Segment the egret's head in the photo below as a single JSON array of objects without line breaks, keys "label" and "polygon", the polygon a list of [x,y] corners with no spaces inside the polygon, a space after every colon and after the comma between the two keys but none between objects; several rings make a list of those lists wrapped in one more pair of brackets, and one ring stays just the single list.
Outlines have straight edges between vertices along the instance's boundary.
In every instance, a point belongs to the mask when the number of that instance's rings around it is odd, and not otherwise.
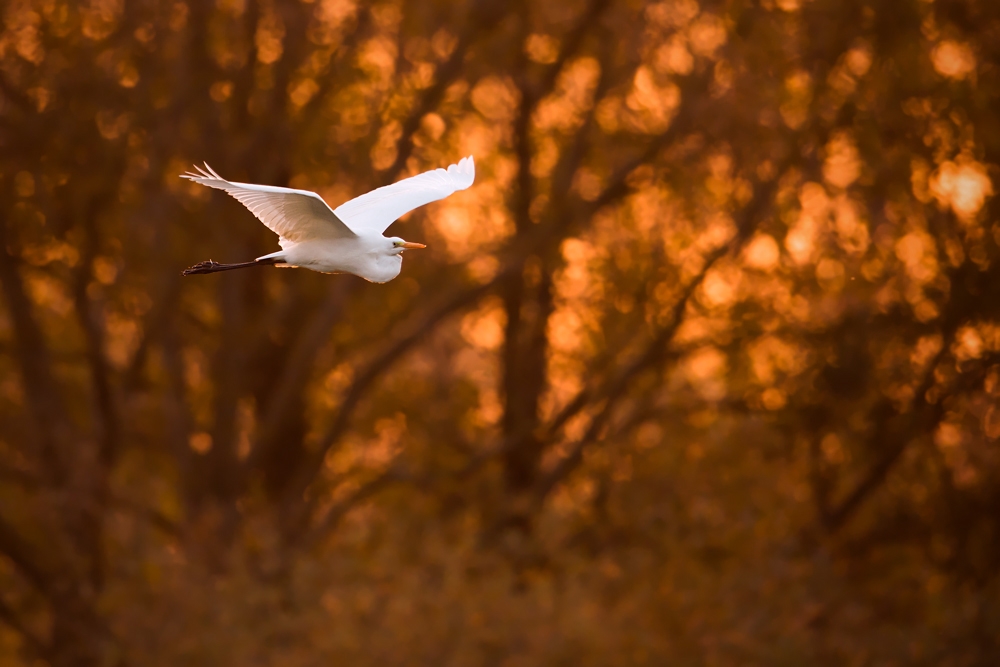
[{"label": "egret's head", "polygon": [[427,247],[423,244],[404,241],[402,238],[394,237],[389,239],[392,245],[392,254],[400,254],[407,249],[419,249]]}]

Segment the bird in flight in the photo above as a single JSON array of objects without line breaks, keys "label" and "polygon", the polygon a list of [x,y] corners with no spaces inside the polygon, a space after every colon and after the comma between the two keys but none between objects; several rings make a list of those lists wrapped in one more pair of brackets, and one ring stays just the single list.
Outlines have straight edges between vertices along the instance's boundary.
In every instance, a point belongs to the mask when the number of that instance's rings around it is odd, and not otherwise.
[{"label": "bird in flight", "polygon": [[280,250],[247,262],[223,264],[208,260],[185,269],[183,275],[200,274],[266,265],[300,267],[324,273],[350,273],[376,283],[388,282],[400,274],[403,250],[425,248],[423,244],[405,241],[397,237],[386,238],[383,233],[400,216],[418,207],[441,199],[472,186],[475,174],[473,157],[469,156],[445,169],[435,169],[368,192],[333,209],[315,192],[279,187],[226,181],[206,164],[204,170],[196,166],[197,173],[186,172],[182,177],[203,185],[225,191],[249,209],[262,223],[279,236]]}]

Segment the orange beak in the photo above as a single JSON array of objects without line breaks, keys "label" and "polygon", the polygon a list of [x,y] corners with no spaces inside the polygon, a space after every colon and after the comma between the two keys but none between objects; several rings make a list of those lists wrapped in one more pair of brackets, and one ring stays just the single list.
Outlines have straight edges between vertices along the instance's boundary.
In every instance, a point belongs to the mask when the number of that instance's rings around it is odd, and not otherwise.
[{"label": "orange beak", "polygon": [[405,242],[398,246],[407,249],[421,249],[426,248],[426,245],[414,242]]}]

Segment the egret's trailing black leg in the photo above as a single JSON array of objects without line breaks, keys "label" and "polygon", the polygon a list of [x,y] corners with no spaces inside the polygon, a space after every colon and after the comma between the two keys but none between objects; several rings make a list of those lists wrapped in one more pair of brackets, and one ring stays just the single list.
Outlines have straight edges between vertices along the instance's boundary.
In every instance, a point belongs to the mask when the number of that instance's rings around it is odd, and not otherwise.
[{"label": "egret's trailing black leg", "polygon": [[183,276],[191,275],[211,273],[251,267],[256,266],[267,266],[279,263],[281,260],[277,258],[269,258],[246,262],[229,264],[223,264],[210,260],[204,261],[190,267],[182,271]]}]

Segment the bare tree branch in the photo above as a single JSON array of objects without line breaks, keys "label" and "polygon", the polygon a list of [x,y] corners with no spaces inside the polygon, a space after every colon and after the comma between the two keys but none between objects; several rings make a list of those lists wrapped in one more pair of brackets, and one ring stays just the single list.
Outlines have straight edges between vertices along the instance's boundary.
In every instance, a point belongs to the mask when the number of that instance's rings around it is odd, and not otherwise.
[{"label": "bare tree branch", "polygon": [[25,625],[15,611],[0,596],[0,621],[5,623],[18,634],[23,638],[30,651],[40,658],[45,659],[50,650],[46,643]]},{"label": "bare tree branch", "polygon": [[118,494],[110,495],[110,501],[115,507],[120,508],[138,516],[148,519],[152,525],[159,529],[164,533],[172,537],[176,538],[181,536],[182,532],[176,521],[171,519],[157,509],[146,506],[140,502],[130,499]]},{"label": "bare tree branch", "polygon": [[204,485],[200,473],[200,467],[196,465],[193,454],[187,440],[193,429],[193,418],[185,400],[184,370],[180,347],[172,323],[168,321],[162,334],[162,342],[166,379],[165,396],[163,400],[163,416],[168,428],[167,439],[183,484],[182,493],[186,507],[190,512],[203,495]]},{"label": "bare tree branch", "polygon": [[[211,432],[213,446],[205,456],[209,469],[210,494],[219,500],[227,503],[235,499],[240,481],[240,469],[236,455],[236,417],[239,398],[243,394],[246,356],[242,346],[225,344],[217,351],[214,367],[215,382],[213,407],[214,419]],[[238,340],[245,320],[245,304],[243,291],[246,278],[240,273],[230,279],[219,282],[222,341]]]},{"label": "bare tree branch", "polygon": [[841,529],[855,514],[862,504],[882,483],[913,440],[917,437],[929,434],[944,414],[944,403],[940,400],[932,404],[927,401],[927,393],[935,382],[935,370],[950,353],[950,348],[957,328],[957,323],[942,333],[943,339],[941,348],[927,367],[915,392],[913,402],[906,415],[886,415],[881,401],[876,404],[872,416],[875,427],[865,445],[873,449],[884,449],[883,453],[862,478],[835,508],[829,510],[825,519],[825,527],[832,533]]},{"label": "bare tree branch", "polygon": [[603,14],[611,5],[610,0],[592,0],[586,10],[570,32],[563,37],[560,51],[555,61],[547,67],[538,90],[541,91],[536,96],[536,106],[538,101],[552,90],[559,74],[570,59],[577,55],[587,35],[595,26]]},{"label": "bare tree branch", "polygon": [[21,574],[38,590],[48,595],[52,593],[54,587],[54,583],[50,575],[41,565],[42,561],[40,557],[30,545],[22,539],[14,527],[7,523],[4,519],[0,517],[0,552],[7,556]]},{"label": "bare tree branch", "polygon": [[330,331],[340,316],[350,283],[342,281],[327,293],[327,297],[301,332],[293,345],[272,393],[271,398],[263,413],[258,430],[257,443],[246,466],[251,470],[258,466],[267,448],[282,445],[278,440],[278,430],[294,404],[294,397],[304,390],[316,353],[327,340]]},{"label": "bare tree branch", "polygon": [[682,136],[694,129],[700,107],[698,103],[706,96],[711,79],[709,73],[703,72],[681,79],[681,100],[679,109],[668,128],[663,132],[650,138],[642,152],[637,156],[617,169],[609,179],[605,187],[595,199],[585,205],[585,210],[591,215],[598,210],[624,197],[629,191],[628,178],[637,168],[654,160],[661,151]]},{"label": "bare tree branch", "polygon": [[318,473],[328,452],[348,428],[354,410],[360,402],[370,385],[376,381],[388,367],[394,363],[450,314],[474,302],[489,291],[505,273],[501,272],[491,282],[471,288],[458,290],[428,315],[417,322],[410,324],[405,332],[397,337],[360,371],[346,392],[339,408],[325,434],[321,439],[315,452],[309,459],[301,472],[290,486],[287,504],[296,502]]},{"label": "bare tree branch", "polygon": [[[343,40],[337,47],[337,62],[343,62],[348,55],[353,55],[360,40],[366,33],[372,22],[371,4],[357,7],[355,22],[353,28],[347,30]],[[319,83],[319,88],[317,92],[302,109],[303,116],[309,120],[314,120],[322,108],[331,91],[343,83],[342,77],[338,76],[333,72],[329,72]]]},{"label": "bare tree branch", "polygon": [[90,372],[94,398],[97,439],[100,443],[100,459],[103,466],[110,466],[119,448],[119,421],[116,407],[111,391],[108,365],[104,357],[104,330],[100,314],[95,311],[87,292],[88,287],[92,279],[93,262],[97,255],[97,228],[96,215],[112,197],[113,189],[89,202],[82,225],[84,233],[80,263],[72,288],[77,319],[84,333],[86,344],[86,357]]},{"label": "bare tree branch", "polygon": [[469,49],[482,32],[492,29],[499,23],[499,19],[507,10],[506,5],[488,0],[482,0],[474,5],[468,25],[447,60],[436,69],[434,83],[424,91],[416,106],[402,124],[402,137],[397,143],[397,156],[393,163],[385,172],[383,183],[388,184],[395,180],[404,169],[413,149],[413,138],[424,116],[436,108],[450,85],[461,75],[465,58]]},{"label": "bare tree branch", "polygon": [[30,410],[41,445],[41,454],[49,474],[58,485],[64,483],[66,475],[65,465],[59,453],[59,447],[67,438],[68,429],[63,403],[52,374],[49,354],[42,332],[31,312],[31,308],[18,267],[18,258],[12,254],[5,221],[0,223],[0,282],[12,321],[18,350],[17,360],[21,373]]},{"label": "bare tree branch", "polygon": [[306,549],[311,549],[325,536],[332,532],[346,514],[356,507],[362,502],[393,483],[408,481],[412,481],[411,477],[407,475],[394,464],[389,468],[355,490],[328,510],[317,526],[310,530],[305,538],[301,541],[301,546]]},{"label": "bare tree branch", "polygon": [[[736,237],[729,243],[715,250],[706,257],[701,271],[686,285],[671,311],[670,318],[648,345],[642,353],[638,355],[598,391],[585,387],[567,405],[554,420],[553,424],[560,426],[590,403],[594,404],[595,400],[604,402],[603,407],[591,420],[584,434],[570,449],[570,453],[548,472],[540,478],[534,492],[537,499],[543,500],[560,481],[580,464],[585,448],[599,437],[617,402],[623,398],[631,381],[644,370],[651,368],[669,358],[677,356],[670,353],[669,344],[683,321],[683,315],[691,298],[715,263],[724,256],[738,251],[769,207],[777,189],[777,180],[764,184],[759,184],[752,199],[743,210]],[[550,428],[548,432],[554,434],[555,430]]]},{"label": "bare tree branch", "polygon": [[19,107],[21,111],[33,114],[36,111],[35,106],[27,95],[10,82],[5,72],[0,72],[0,92],[9,100]]}]

